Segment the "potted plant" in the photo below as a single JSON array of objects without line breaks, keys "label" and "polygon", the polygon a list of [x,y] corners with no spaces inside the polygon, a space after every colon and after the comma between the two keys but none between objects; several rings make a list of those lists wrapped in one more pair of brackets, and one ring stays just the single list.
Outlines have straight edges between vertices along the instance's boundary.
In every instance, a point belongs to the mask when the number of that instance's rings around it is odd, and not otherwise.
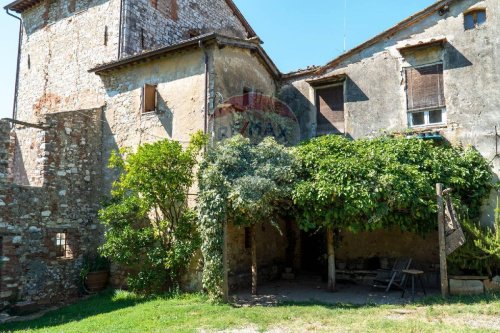
[{"label": "potted plant", "polygon": [[92,293],[98,292],[103,290],[107,285],[109,277],[110,266],[110,262],[108,258],[104,257],[99,254],[92,255],[88,255],[84,257],[82,268],[80,273],[85,291]]}]

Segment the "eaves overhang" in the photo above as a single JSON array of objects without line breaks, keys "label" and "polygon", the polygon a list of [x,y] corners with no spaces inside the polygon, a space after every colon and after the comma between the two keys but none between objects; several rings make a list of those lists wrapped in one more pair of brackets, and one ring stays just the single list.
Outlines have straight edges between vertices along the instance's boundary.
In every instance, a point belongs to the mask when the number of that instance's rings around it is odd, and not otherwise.
[{"label": "eaves overhang", "polygon": [[306,82],[310,84],[313,87],[318,87],[333,84],[344,82],[347,78],[347,74],[337,74],[335,75],[330,75],[328,76],[311,79],[306,80]]},{"label": "eaves overhang", "polygon": [[17,0],[7,5],[3,8],[5,9],[14,11],[18,13],[21,13],[37,5],[42,2],[44,1],[42,0]]},{"label": "eaves overhang", "polygon": [[104,76],[121,69],[134,66],[170,56],[174,53],[199,47],[203,43],[214,42],[221,46],[231,46],[241,48],[249,49],[252,53],[257,54],[273,77],[279,79],[281,74],[274,63],[260,45],[260,41],[258,38],[246,39],[242,39],[224,36],[216,33],[212,33],[200,36],[169,46],[131,56],[105,64],[99,65],[89,70],[89,72]]}]

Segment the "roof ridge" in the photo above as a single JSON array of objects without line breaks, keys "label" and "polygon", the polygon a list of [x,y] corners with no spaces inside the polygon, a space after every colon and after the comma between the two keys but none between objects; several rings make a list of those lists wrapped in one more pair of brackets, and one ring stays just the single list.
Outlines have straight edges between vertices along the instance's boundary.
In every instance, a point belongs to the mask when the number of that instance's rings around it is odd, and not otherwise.
[{"label": "roof ridge", "polygon": [[344,60],[375,44],[388,35],[394,34],[424,19],[432,14],[436,10],[442,7],[457,1],[463,1],[461,0],[440,0],[417,12],[373,37],[331,60],[326,64],[316,69],[298,70],[283,74],[286,79],[313,73],[317,75],[324,74],[327,69],[334,67]]}]

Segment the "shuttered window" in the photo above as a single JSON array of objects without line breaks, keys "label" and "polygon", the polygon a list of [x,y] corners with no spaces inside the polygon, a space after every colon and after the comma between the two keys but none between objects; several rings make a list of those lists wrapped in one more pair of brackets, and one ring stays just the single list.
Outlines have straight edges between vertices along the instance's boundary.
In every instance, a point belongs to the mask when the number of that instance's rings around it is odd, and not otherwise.
[{"label": "shuttered window", "polygon": [[434,64],[432,65],[414,68],[407,68],[406,71],[407,95],[407,107],[409,111],[434,108],[444,107],[445,103],[443,85],[443,64]]},{"label": "shuttered window", "polygon": [[317,120],[317,135],[341,133],[345,133],[344,124],[344,90],[343,85],[338,85],[329,87],[316,89]]},{"label": "shuttered window", "polygon": [[143,112],[151,112],[156,111],[157,105],[157,86],[155,85],[145,84],[143,88]]}]

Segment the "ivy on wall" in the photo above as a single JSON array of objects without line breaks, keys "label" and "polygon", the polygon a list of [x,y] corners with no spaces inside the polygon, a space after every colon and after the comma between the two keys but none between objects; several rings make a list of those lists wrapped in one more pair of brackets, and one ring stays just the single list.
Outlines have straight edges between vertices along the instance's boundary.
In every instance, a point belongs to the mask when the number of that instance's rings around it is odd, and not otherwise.
[{"label": "ivy on wall", "polygon": [[269,137],[256,145],[252,144],[250,140],[239,135],[222,142],[208,152],[201,166],[199,181],[200,190],[199,201],[199,213],[200,227],[203,241],[202,250],[205,259],[203,283],[205,288],[213,299],[221,298],[223,292],[222,287],[223,266],[222,255],[224,228],[224,223],[226,219],[235,225],[251,227],[252,232],[252,291],[256,293],[257,283],[257,265],[254,226],[260,223],[269,222],[278,228],[275,218],[281,210],[291,205],[291,195],[296,177],[297,165],[293,156],[289,153],[289,149],[277,143],[273,138]]}]

